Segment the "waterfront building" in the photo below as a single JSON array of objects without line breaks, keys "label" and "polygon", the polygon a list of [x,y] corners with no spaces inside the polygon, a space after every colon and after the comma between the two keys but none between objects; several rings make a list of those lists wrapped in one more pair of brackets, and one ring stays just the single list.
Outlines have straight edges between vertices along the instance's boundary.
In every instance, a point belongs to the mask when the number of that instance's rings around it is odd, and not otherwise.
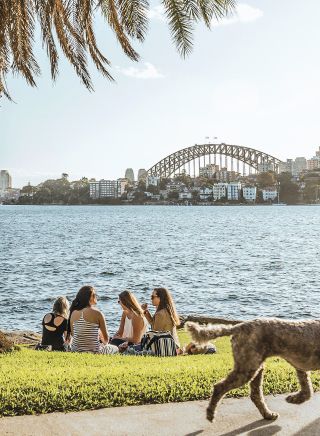
[{"label": "waterfront building", "polygon": [[127,168],[125,172],[125,178],[129,180],[129,182],[133,184],[135,180],[134,177],[134,172],[132,168]]},{"label": "waterfront building", "polygon": [[199,196],[200,200],[206,201],[211,200],[212,200],[213,196],[213,189],[208,187],[202,187],[199,192]]},{"label": "waterfront building", "polygon": [[223,183],[218,183],[214,185],[212,190],[213,200],[216,201],[221,199],[222,198],[226,198],[227,196],[227,184]]},{"label": "waterfront building", "polygon": [[8,171],[6,170],[1,170],[0,173],[0,191],[7,191],[7,190],[12,188],[12,179]]},{"label": "waterfront building", "polygon": [[274,201],[277,197],[278,193],[276,185],[271,187],[264,187],[266,188],[262,189],[262,193],[263,201]]},{"label": "waterfront building", "polygon": [[183,188],[179,193],[179,200],[191,200],[192,198],[192,194],[187,188]]},{"label": "waterfront building", "polygon": [[147,171],[144,169],[139,169],[138,174],[138,182],[141,181],[146,181],[147,175]]},{"label": "waterfront building", "polygon": [[154,176],[147,176],[146,181],[146,187],[148,188],[149,185],[154,186],[158,186],[160,182],[160,177]]},{"label": "waterfront building", "polygon": [[126,192],[128,183],[128,179],[124,178],[120,178],[117,180],[118,182],[120,194],[121,197],[125,192]]},{"label": "waterfront building", "polygon": [[255,202],[256,200],[257,192],[257,188],[254,186],[246,185],[248,186],[244,186],[242,190],[243,196],[244,199],[249,202]]},{"label": "waterfront building", "polygon": [[178,181],[171,181],[167,184],[166,188],[169,192],[176,191],[178,191],[184,188],[185,186],[186,185],[182,182]]},{"label": "waterfront building", "polygon": [[113,198],[120,198],[121,196],[121,184],[122,183],[117,180],[106,180],[102,179],[102,180],[94,182],[89,182],[90,188],[90,198],[94,199]]},{"label": "waterfront building", "polygon": [[232,182],[227,185],[227,199],[233,201],[237,201],[240,199],[241,189],[241,183],[239,182]]}]

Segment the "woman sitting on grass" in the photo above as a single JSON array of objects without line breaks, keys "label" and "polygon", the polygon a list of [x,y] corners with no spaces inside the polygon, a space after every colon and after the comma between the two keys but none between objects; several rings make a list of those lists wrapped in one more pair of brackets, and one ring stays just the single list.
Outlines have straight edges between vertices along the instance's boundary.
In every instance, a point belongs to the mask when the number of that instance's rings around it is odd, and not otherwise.
[{"label": "woman sitting on grass", "polygon": [[69,303],[66,298],[61,296],[57,298],[53,305],[52,312],[46,314],[42,321],[42,339],[41,346],[51,346],[53,351],[66,351],[68,347],[67,343],[65,341],[67,334],[67,323],[69,312]]},{"label": "woman sitting on grass", "polygon": [[146,318],[151,325],[152,330],[161,331],[170,331],[178,347],[180,347],[177,331],[176,327],[180,324],[180,320],[175,308],[174,302],[170,293],[166,288],[154,288],[152,293],[151,298],[152,305],[156,307],[156,313],[152,316],[149,311],[147,303],[143,304],[142,306]]},{"label": "woman sitting on grass", "polygon": [[132,292],[126,290],[119,294],[118,302],[121,306],[122,310],[122,315],[119,328],[117,332],[113,337],[110,343],[118,346],[122,343],[121,348],[123,348],[129,345],[136,345],[140,343],[142,337],[146,330],[147,326],[147,322],[144,316],[143,310]]},{"label": "woman sitting on grass", "polygon": [[118,349],[116,346],[108,344],[109,338],[105,319],[103,314],[97,309],[93,307],[97,302],[97,297],[94,288],[91,286],[83,286],[79,291],[76,297],[73,301],[70,309],[70,313],[68,329],[68,336],[72,335],[73,338],[71,346],[71,351],[78,352],[88,352],[104,354],[113,354],[118,353]]}]

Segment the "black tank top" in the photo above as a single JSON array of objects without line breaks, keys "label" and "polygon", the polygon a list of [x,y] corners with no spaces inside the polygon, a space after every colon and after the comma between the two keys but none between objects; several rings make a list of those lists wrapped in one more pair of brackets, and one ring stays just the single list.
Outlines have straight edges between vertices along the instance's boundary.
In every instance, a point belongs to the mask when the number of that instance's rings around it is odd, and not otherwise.
[{"label": "black tank top", "polygon": [[[45,323],[43,317],[42,324],[43,327],[42,332],[42,345],[51,345],[53,351],[65,351],[64,344],[64,338],[63,334],[67,329],[67,319],[64,319],[62,323],[58,326],[54,325],[54,321],[57,316],[53,313],[50,313],[51,319],[49,322]],[[47,330],[46,326],[50,327],[56,330]]]}]

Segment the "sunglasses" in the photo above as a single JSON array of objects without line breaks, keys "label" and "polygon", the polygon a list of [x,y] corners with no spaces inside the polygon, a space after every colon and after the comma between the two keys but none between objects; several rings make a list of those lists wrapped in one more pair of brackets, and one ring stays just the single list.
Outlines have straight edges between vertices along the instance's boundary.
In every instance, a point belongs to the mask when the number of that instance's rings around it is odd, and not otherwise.
[{"label": "sunglasses", "polygon": [[121,302],[119,298],[118,300],[118,304],[122,303]]}]

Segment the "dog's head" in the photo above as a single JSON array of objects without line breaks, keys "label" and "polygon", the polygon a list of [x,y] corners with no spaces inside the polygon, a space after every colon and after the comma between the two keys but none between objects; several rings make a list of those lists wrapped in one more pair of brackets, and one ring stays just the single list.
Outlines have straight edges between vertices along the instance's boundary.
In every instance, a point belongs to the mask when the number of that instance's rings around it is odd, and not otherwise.
[{"label": "dog's head", "polygon": [[212,354],[216,352],[216,348],[214,344],[210,343],[208,343],[200,345],[193,342],[189,342],[191,343],[187,344],[184,350],[185,354],[193,355],[202,354]]}]

